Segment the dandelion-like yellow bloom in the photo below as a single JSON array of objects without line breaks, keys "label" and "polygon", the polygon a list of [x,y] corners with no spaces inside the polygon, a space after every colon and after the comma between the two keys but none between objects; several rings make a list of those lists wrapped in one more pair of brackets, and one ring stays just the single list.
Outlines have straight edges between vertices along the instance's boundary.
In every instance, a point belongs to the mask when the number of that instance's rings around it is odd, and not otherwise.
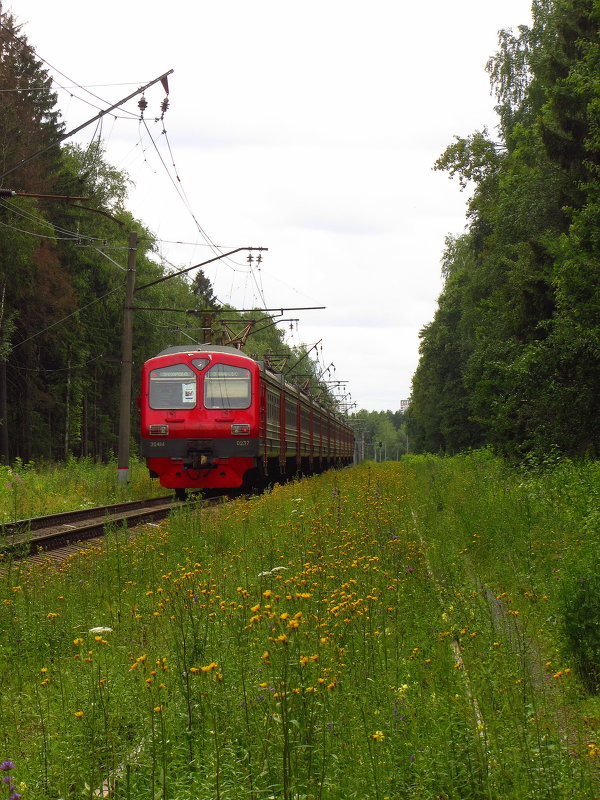
[{"label": "dandelion-like yellow bloom", "polygon": [[78,712],[74,712],[74,716],[78,719],[82,719],[84,715],[84,712],[82,711],[76,711]]},{"label": "dandelion-like yellow bloom", "polygon": [[378,730],[371,735],[372,739],[376,741],[380,742],[385,740],[385,735],[382,731]]},{"label": "dandelion-like yellow bloom", "polygon": [[201,671],[204,673],[210,672],[216,669],[218,665],[217,662],[212,662],[208,665],[204,666],[201,667]]}]

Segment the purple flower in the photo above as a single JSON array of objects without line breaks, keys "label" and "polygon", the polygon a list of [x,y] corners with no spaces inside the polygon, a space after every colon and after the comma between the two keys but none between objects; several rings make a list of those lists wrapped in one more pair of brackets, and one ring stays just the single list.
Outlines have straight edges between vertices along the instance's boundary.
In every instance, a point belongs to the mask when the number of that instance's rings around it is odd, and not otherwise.
[{"label": "purple flower", "polygon": [[15,764],[11,761],[10,760],[6,760],[0,764],[0,770],[4,771],[8,771],[15,768]]},{"label": "purple flower", "polygon": [[9,797],[9,800],[20,800],[21,796],[21,794],[17,792],[13,792]]}]

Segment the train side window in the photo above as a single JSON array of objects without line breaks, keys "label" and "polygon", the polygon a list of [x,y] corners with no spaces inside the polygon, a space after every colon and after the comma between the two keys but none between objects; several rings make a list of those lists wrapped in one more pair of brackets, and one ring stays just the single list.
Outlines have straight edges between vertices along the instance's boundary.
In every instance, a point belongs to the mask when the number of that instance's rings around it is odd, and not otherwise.
[{"label": "train side window", "polygon": [[205,407],[209,409],[244,409],[250,407],[251,395],[251,375],[248,369],[226,364],[215,364],[205,373],[204,390]]},{"label": "train side window", "polygon": [[267,418],[269,422],[279,423],[279,414],[280,400],[279,396],[271,392],[268,392],[267,397]]},{"label": "train side window", "polygon": [[154,409],[181,409],[192,408],[196,406],[197,392],[196,373],[184,364],[176,364],[155,369],[150,372],[149,381],[149,406]]}]

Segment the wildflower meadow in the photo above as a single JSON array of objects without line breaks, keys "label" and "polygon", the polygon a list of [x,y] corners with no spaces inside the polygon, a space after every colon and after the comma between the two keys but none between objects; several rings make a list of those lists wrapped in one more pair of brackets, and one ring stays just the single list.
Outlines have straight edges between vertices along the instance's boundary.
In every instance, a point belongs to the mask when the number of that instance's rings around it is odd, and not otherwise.
[{"label": "wildflower meadow", "polygon": [[600,466],[563,463],[512,469],[486,452],[452,458],[408,457],[397,463],[367,464],[276,487],[262,495],[206,509],[192,500],[159,525],[147,525],[132,534],[119,528],[110,529],[103,544],[85,546],[59,563],[48,558],[34,563],[2,560],[0,582],[0,771],[0,798],[45,800],[108,797],[120,800],[492,800],[591,800],[600,794],[598,571]]}]

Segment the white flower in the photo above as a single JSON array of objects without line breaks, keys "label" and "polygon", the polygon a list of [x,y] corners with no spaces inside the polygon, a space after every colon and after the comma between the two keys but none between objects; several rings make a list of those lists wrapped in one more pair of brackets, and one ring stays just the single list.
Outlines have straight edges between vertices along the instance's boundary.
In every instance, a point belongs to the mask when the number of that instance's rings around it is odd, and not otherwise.
[{"label": "white flower", "polygon": [[284,570],[288,569],[287,568],[283,566],[276,566],[270,570],[259,573],[258,576],[259,578],[266,577],[271,577],[278,572]]},{"label": "white flower", "polygon": [[94,634],[98,634],[98,635],[110,633],[114,630],[113,629],[109,627],[105,627],[99,626],[101,627],[95,627],[88,630],[89,633]]}]

